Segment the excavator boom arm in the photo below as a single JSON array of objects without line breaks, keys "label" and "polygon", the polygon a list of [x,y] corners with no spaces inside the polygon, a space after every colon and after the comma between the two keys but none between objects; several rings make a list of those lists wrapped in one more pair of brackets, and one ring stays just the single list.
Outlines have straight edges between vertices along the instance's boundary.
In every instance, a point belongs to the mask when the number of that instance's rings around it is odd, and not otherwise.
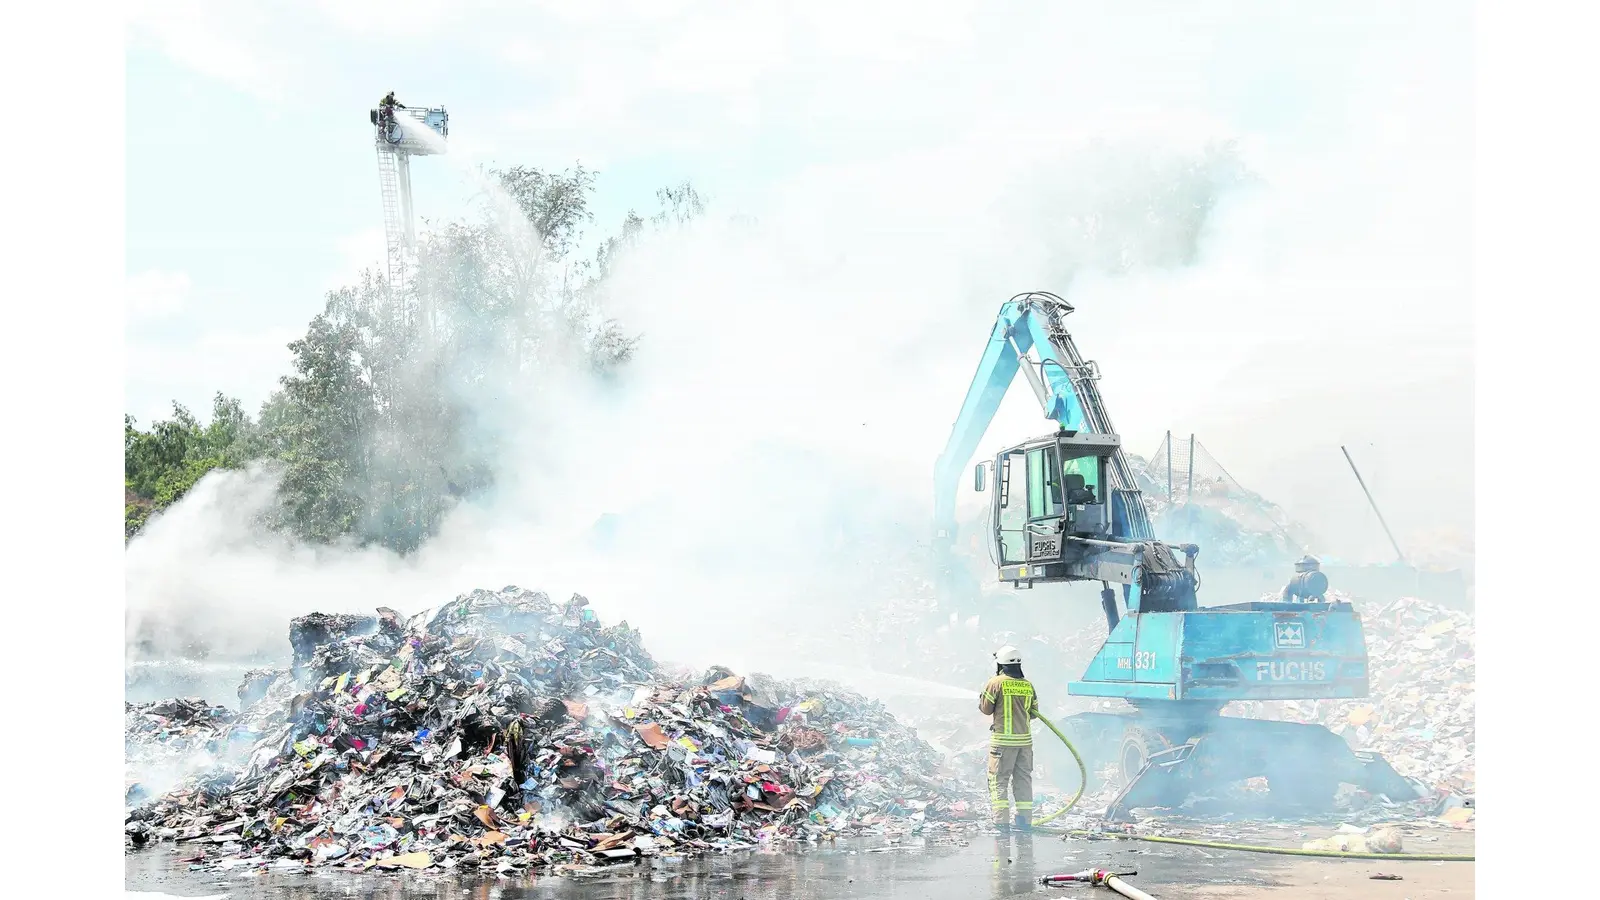
[{"label": "excavator boom arm", "polygon": [[[956,534],[955,497],[960,480],[1017,372],[1022,369],[1047,417],[1067,431],[1116,434],[1097,391],[1095,366],[1083,360],[1061,320],[1073,308],[1058,296],[1044,292],[1031,292],[1014,296],[1001,307],[946,446],[935,465],[935,518],[939,541],[947,547]],[[1122,541],[1150,541],[1154,536],[1131,469],[1120,449],[1110,460],[1113,534]]]}]

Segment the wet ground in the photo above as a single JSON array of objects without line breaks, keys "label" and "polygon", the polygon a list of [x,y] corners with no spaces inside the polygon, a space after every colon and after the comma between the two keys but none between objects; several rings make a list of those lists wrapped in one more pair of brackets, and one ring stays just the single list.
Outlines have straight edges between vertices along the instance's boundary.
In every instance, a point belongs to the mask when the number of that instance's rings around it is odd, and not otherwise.
[{"label": "wet ground", "polygon": [[[192,872],[178,860],[192,853],[166,846],[126,855],[126,890],[182,896],[311,900],[358,897],[415,900],[517,900],[524,897],[563,900],[643,900],[647,898],[719,898],[758,900],[837,898],[929,900],[1031,896],[1111,897],[1105,889],[1042,887],[1042,875],[1093,868],[1139,872],[1127,880],[1157,897],[1204,897],[1210,900],[1247,900],[1258,897],[1337,898],[1472,898],[1474,864],[1312,859],[1122,841],[1064,840],[1042,834],[1004,838],[976,835],[964,844],[927,844],[911,839],[898,846],[872,840],[851,841],[799,852],[751,852],[689,860],[646,859],[591,877],[541,876],[505,879],[424,874],[372,875],[332,871],[310,875],[232,871]],[[1472,853],[1471,834],[1457,835],[1418,852]],[[1373,874],[1399,874],[1402,881],[1372,881]]]}]

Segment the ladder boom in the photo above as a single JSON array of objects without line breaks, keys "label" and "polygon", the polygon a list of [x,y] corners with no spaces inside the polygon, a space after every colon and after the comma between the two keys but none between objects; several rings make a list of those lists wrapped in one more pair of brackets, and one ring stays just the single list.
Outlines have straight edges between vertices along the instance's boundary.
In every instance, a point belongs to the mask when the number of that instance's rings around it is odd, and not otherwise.
[{"label": "ladder boom", "polygon": [[448,136],[448,115],[443,108],[416,108],[397,107],[374,109],[370,117],[374,125],[385,230],[387,271],[390,287],[397,292],[408,286],[415,264],[416,238],[409,158],[416,155],[432,155],[445,152],[443,139]]}]

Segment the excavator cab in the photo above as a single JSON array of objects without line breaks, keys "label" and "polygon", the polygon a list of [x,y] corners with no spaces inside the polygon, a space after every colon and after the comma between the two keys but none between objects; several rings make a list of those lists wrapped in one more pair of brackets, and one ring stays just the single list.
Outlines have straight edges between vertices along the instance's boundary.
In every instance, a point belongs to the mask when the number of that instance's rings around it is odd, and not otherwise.
[{"label": "excavator cab", "polygon": [[1082,541],[1112,541],[1107,465],[1120,446],[1118,436],[1063,431],[1005,449],[990,463],[980,464],[975,471],[975,488],[981,491],[992,483],[991,516],[991,542],[1001,568],[1033,566],[1039,578],[1060,565],[1080,560],[1095,547]]}]

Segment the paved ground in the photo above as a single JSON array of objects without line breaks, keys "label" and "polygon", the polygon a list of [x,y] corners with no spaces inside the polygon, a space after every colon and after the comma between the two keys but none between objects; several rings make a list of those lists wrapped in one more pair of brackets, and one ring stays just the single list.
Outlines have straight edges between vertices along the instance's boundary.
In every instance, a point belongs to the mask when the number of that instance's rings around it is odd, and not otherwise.
[{"label": "paved ground", "polygon": [[[360,875],[336,872],[302,875],[189,872],[171,846],[126,856],[126,889],[200,898],[226,893],[230,900],[269,898],[320,900],[358,896],[396,900],[518,900],[531,897],[555,900],[643,900],[647,898],[725,898],[731,900],[854,898],[861,900],[932,900],[1031,896],[1112,897],[1105,889],[1041,887],[1042,875],[1098,867],[1140,872],[1128,880],[1155,896],[1235,900],[1265,897],[1437,900],[1473,897],[1473,864],[1310,859],[1119,841],[1069,841],[1040,835],[1008,838],[978,837],[963,845],[893,847],[862,840],[799,853],[750,853],[686,861],[648,860],[593,878],[541,877],[500,881],[435,875]],[[1418,852],[1471,853],[1472,835],[1453,835]],[[1371,874],[1401,874],[1403,881],[1374,881]]]}]

